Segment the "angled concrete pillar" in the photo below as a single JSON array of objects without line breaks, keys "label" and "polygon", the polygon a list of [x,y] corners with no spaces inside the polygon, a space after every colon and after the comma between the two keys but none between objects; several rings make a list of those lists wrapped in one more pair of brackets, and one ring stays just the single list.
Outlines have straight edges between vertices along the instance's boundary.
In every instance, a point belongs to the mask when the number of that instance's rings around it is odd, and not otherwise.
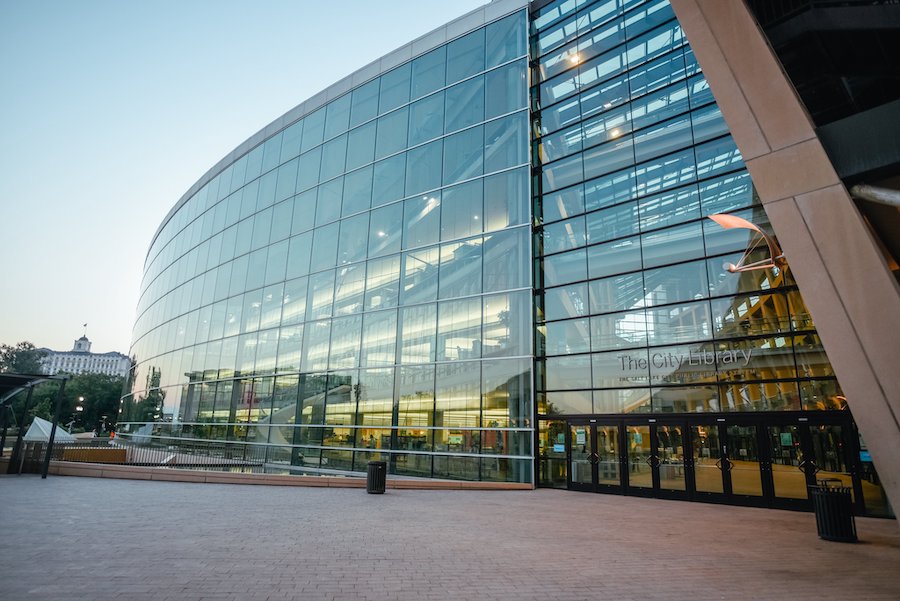
[{"label": "angled concrete pillar", "polygon": [[900,287],[858,210],[840,180],[815,133],[814,126],[781,65],[743,0],[670,0],[746,164],[810,312],[855,419],[867,443],[888,496],[895,510],[900,509],[900,300]]}]

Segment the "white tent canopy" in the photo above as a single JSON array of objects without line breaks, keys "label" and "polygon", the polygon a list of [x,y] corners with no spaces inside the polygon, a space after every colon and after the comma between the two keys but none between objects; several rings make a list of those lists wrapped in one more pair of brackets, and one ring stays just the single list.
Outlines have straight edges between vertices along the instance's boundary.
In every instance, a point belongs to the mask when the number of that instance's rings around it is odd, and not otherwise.
[{"label": "white tent canopy", "polygon": [[[24,436],[24,441],[29,442],[49,442],[52,423],[39,417],[34,417],[33,422]],[[56,433],[54,439],[55,442],[75,442],[77,439],[60,427],[57,427]]]}]

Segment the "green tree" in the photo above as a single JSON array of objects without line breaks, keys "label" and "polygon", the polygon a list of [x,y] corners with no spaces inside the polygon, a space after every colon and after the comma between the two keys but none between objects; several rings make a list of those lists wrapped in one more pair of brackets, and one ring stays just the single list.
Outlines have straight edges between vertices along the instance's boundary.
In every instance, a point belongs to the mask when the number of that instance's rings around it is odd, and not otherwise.
[{"label": "green tree", "polygon": [[[74,419],[73,429],[89,431],[96,429],[100,433],[104,424],[107,430],[114,429],[118,415],[118,410],[124,384],[124,377],[87,373],[73,376],[66,383],[60,411],[60,424],[64,426]],[[31,415],[52,421],[58,389],[61,384],[57,381],[43,383],[34,388],[30,414],[26,419],[26,425],[31,422]],[[17,397],[12,405],[17,419],[21,417],[26,395],[23,391]],[[80,404],[82,411],[76,409]]]},{"label": "green tree", "polygon": [[0,346],[0,373],[39,374],[42,372],[41,365],[41,360],[47,352],[36,348],[33,343],[26,341],[22,341],[13,346],[4,344]]}]

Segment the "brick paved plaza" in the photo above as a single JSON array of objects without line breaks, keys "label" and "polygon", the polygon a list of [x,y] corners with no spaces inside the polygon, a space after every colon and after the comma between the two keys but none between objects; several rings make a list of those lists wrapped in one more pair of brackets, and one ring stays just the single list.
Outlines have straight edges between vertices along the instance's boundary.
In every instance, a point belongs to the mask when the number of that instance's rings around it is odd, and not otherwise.
[{"label": "brick paved plaza", "polygon": [[0,476],[0,599],[130,601],[158,600],[277,601],[296,599],[523,599],[708,600],[779,599],[794,601],[818,599],[900,599],[900,528],[890,520],[856,519],[862,544],[828,543],[817,538],[813,514],[557,491],[440,491],[390,490],[384,495],[367,495],[364,490],[155,482],[70,477]]}]

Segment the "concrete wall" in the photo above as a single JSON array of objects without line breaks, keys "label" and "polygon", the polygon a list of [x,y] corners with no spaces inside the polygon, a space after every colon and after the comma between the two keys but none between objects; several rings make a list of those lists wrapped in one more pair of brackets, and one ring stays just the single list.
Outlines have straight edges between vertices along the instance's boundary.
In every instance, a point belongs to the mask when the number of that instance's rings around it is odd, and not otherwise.
[{"label": "concrete wall", "polygon": [[900,288],[862,217],[836,173],[814,131],[814,125],[750,11],[742,0],[672,0],[673,6],[741,152],[821,338],[856,421],[867,444],[892,506],[900,508],[900,339]]}]

